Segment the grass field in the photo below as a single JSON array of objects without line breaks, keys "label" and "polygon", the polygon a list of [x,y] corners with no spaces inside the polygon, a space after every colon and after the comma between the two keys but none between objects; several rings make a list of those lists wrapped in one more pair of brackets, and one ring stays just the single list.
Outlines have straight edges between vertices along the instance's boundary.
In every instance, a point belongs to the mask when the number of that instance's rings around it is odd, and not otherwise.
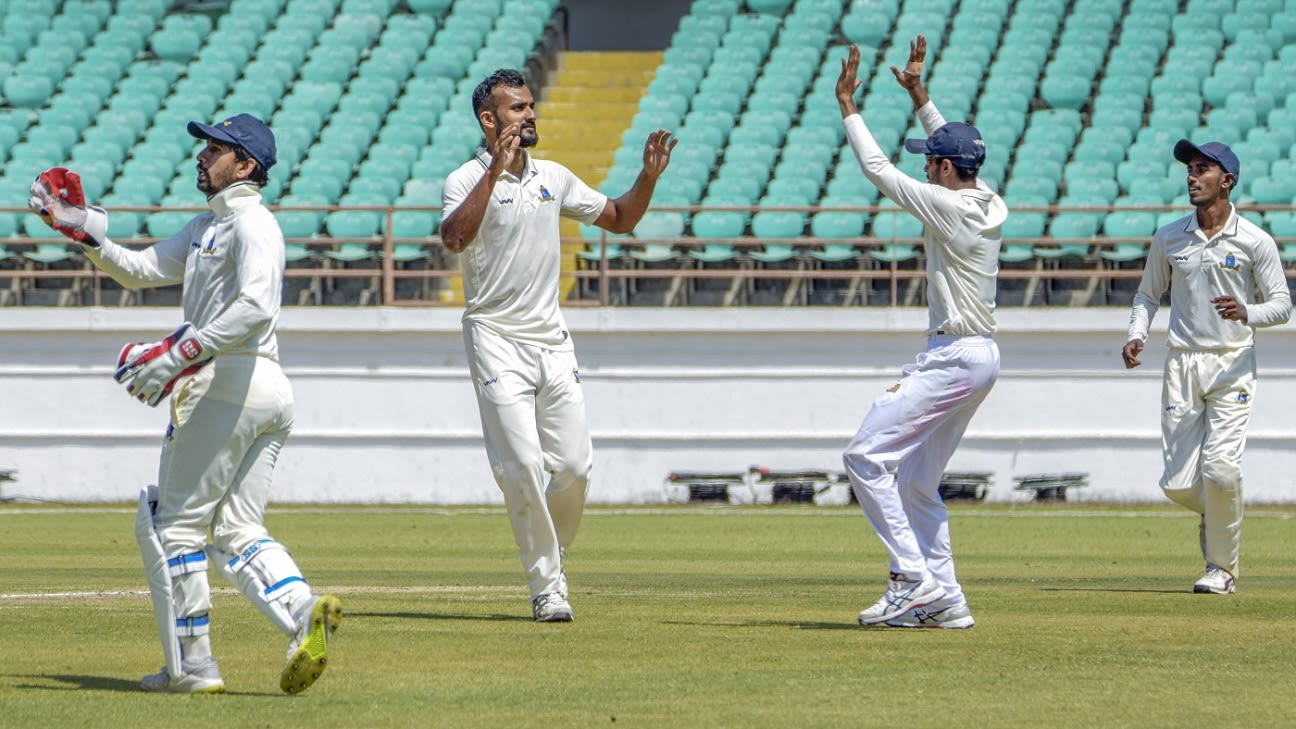
[{"label": "grass field", "polygon": [[1195,518],[1172,508],[956,505],[951,514],[959,572],[978,624],[968,632],[859,628],[854,616],[884,589],[885,557],[865,518],[853,508],[746,507],[590,510],[568,559],[575,623],[535,625],[504,513],[497,509],[271,507],[270,527],[289,546],[315,587],[341,596],[347,613],[331,652],[330,671],[309,691],[295,698],[279,693],[277,679],[286,642],[245,600],[214,575],[213,641],[230,693],[222,696],[154,696],[137,691],[139,677],[162,663],[133,535],[133,509],[0,506],[0,727],[218,727],[906,727],[1250,727],[1291,725],[1292,627],[1296,610],[1296,509],[1254,508],[1247,515],[1239,593],[1228,597],[1190,594],[1199,565]]}]

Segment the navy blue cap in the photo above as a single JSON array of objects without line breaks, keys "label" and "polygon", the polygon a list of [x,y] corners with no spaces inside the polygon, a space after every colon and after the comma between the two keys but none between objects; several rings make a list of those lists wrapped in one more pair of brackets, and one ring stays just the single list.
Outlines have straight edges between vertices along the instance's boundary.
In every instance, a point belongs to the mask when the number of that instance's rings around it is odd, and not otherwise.
[{"label": "navy blue cap", "polygon": [[1220,142],[1208,142],[1199,146],[1192,144],[1188,139],[1182,139],[1174,146],[1174,158],[1182,163],[1189,164],[1196,156],[1202,156],[1217,163],[1224,171],[1233,175],[1236,181],[1240,176],[1240,161],[1234,152],[1226,145]]},{"label": "navy blue cap", "polygon": [[985,160],[985,145],[979,132],[974,126],[961,122],[950,122],[939,128],[927,139],[911,139],[905,141],[905,149],[912,153],[919,153],[949,160],[958,168],[977,170]]},{"label": "navy blue cap", "polygon": [[265,172],[276,163],[276,146],[273,134],[264,122],[258,118],[248,114],[238,114],[212,125],[203,124],[195,121],[190,121],[187,127],[188,133],[197,138],[213,140],[242,147],[253,158],[259,163]]}]

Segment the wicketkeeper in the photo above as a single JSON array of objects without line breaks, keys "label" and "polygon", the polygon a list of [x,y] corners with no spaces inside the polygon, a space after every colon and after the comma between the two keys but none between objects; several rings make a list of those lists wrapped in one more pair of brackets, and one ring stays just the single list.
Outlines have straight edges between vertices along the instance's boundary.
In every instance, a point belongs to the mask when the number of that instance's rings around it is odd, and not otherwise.
[{"label": "wicketkeeper", "polygon": [[184,323],[159,342],[126,344],[116,363],[115,378],[132,397],[152,408],[170,397],[170,421],[164,437],[157,482],[141,490],[136,529],[162,642],[165,667],[140,681],[146,692],[217,693],[226,690],[209,639],[210,594],[207,573],[209,560],[290,639],[287,661],[281,672],[280,687],[290,694],[309,688],[326,667],[328,643],[343,614],[337,597],[314,595],[286,548],[269,535],[263,522],[275,463],[293,424],[293,392],[278,362],[276,330],[285,260],[283,237],[274,216],[262,203],[260,191],[276,158],[274,135],[260,119],[242,113],[212,125],[189,122],[188,133],[208,143],[197,156],[197,188],[206,194],[211,211],[197,215],[176,235],[137,252],[110,241],[106,211],[86,205],[79,175],[62,167],[45,170],[32,186],[29,206],[48,224],[81,245],[90,261],[128,289],[183,283]]}]

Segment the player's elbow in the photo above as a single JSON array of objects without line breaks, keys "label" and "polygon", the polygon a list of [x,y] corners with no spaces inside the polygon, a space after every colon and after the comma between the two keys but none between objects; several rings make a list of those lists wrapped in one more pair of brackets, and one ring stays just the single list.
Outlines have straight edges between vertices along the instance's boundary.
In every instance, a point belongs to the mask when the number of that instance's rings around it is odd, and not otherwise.
[{"label": "player's elbow", "polygon": [[594,223],[599,227],[613,234],[624,234],[632,232],[643,215],[632,217],[616,206],[613,201],[609,201],[602,216]]},{"label": "player's elbow", "polygon": [[459,226],[452,224],[443,224],[440,228],[440,235],[444,246],[450,251],[457,254],[466,248],[467,242],[464,235]]}]

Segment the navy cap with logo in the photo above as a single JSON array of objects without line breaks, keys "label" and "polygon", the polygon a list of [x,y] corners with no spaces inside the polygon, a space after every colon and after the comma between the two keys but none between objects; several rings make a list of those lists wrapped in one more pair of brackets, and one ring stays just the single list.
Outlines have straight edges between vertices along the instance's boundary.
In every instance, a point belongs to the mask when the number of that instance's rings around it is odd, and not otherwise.
[{"label": "navy cap with logo", "polygon": [[276,146],[273,134],[263,121],[249,114],[238,114],[211,125],[190,121],[187,127],[188,133],[197,138],[213,140],[242,147],[254,159],[259,163],[265,172],[276,163]]},{"label": "navy cap with logo", "polygon": [[985,145],[978,130],[971,125],[961,122],[950,122],[940,127],[926,139],[914,139],[906,140],[905,145],[906,150],[912,153],[919,153],[949,160],[958,168],[977,170],[985,160]]},{"label": "navy cap with logo", "polygon": [[1190,164],[1194,158],[1201,156],[1217,163],[1223,171],[1232,174],[1236,181],[1240,176],[1240,161],[1234,152],[1226,145],[1220,142],[1207,142],[1199,146],[1192,144],[1188,139],[1180,139],[1174,147],[1174,158],[1183,164]]}]

